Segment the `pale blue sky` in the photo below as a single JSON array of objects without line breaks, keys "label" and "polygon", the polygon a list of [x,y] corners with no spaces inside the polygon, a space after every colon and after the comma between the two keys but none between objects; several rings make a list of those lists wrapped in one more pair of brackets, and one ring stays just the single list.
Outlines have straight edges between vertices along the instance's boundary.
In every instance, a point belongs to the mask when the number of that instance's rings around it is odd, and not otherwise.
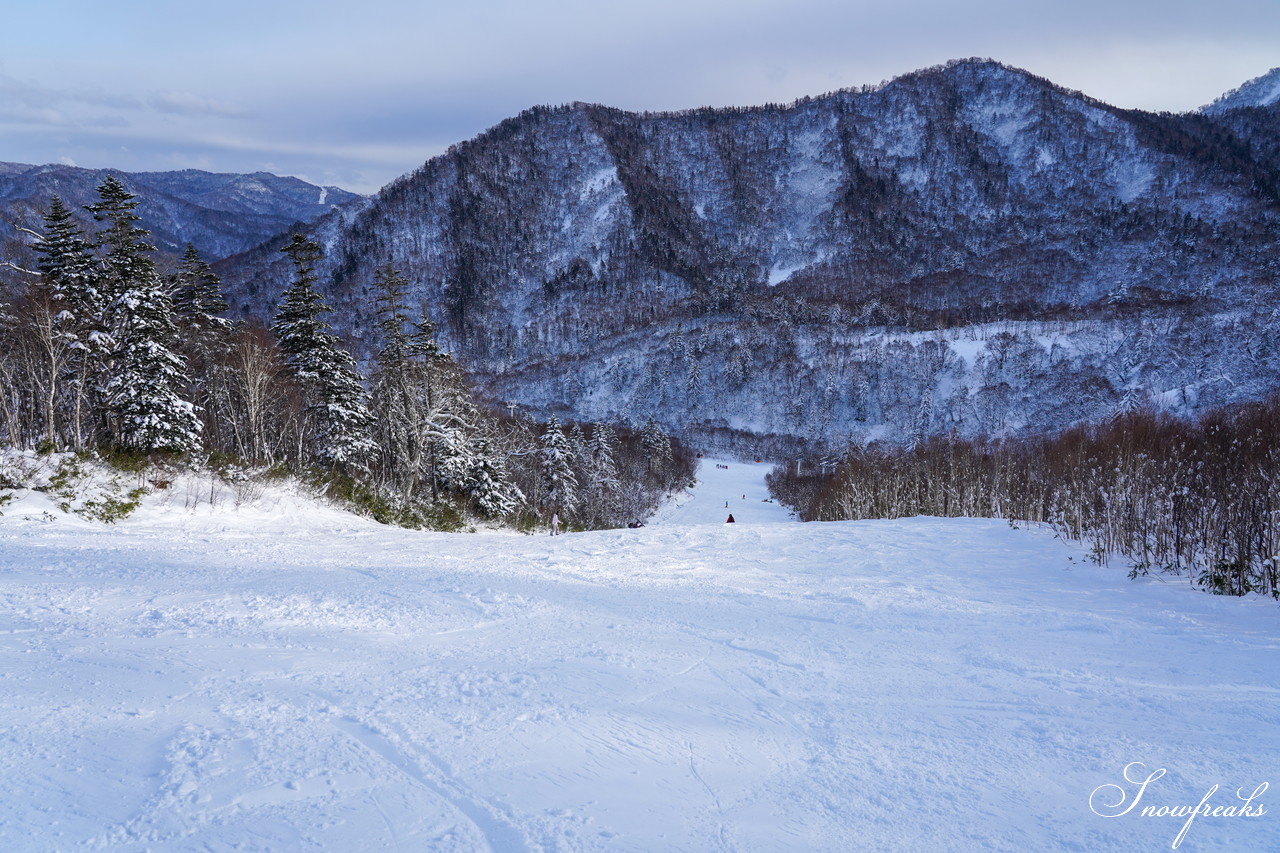
[{"label": "pale blue sky", "polygon": [[1140,0],[977,0],[973,2],[833,0],[651,0],[647,2],[474,0],[468,3],[311,0],[225,0],[209,5],[157,0],[42,0],[7,9],[0,59],[0,160],[32,163],[63,162],[136,171],[193,167],[217,171],[267,170],[368,192],[527,106],[589,100],[629,109],[661,109],[779,102],[885,79],[954,58],[986,55],[1121,106],[1178,111],[1194,108],[1280,64],[1280,3],[1275,0]]}]

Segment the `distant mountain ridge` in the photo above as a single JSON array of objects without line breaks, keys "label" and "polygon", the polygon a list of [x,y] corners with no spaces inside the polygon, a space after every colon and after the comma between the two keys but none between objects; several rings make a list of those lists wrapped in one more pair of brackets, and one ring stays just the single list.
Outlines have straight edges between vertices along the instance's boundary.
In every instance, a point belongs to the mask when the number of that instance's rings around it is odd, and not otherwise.
[{"label": "distant mountain ridge", "polygon": [[[954,431],[968,435],[1047,431],[1145,404],[1181,411],[1266,394],[1279,375],[1280,159],[1276,149],[1278,105],[1174,115],[1120,109],[991,60],[964,60],[910,74],[879,86],[841,91],[787,105],[645,114],[586,104],[533,108],[428,162],[361,205],[327,216],[309,229],[328,253],[320,270],[341,326],[367,345],[375,342],[368,284],[376,267],[390,262],[406,273],[441,326],[442,338],[497,400],[572,417],[642,421],[650,415],[686,435],[730,439],[776,435],[830,444],[879,438],[905,442]],[[289,272],[276,247],[266,246],[223,265],[236,305],[268,314]]]},{"label": "distant mountain ridge", "polygon": [[7,220],[34,227],[55,193],[74,211],[97,200],[96,188],[108,174],[116,176],[140,201],[138,212],[154,243],[161,251],[177,255],[189,241],[210,261],[248,250],[297,223],[309,223],[336,208],[359,200],[363,197],[337,187],[319,187],[296,178],[260,172],[248,174],[212,173],[193,169],[177,171],[129,173],[108,169],[87,169],[57,164],[38,166],[0,162],[0,211]]},{"label": "distant mountain ridge", "polygon": [[1248,107],[1268,107],[1280,102],[1280,66],[1264,74],[1223,95],[1210,104],[1201,108],[1200,112],[1211,115],[1220,115],[1230,110]]}]

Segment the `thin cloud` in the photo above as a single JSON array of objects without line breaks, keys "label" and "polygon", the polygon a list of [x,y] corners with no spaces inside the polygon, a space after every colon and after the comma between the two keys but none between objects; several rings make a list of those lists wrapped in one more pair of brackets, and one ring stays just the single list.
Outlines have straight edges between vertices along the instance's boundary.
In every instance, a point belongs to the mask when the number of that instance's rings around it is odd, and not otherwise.
[{"label": "thin cloud", "polygon": [[77,126],[77,122],[61,110],[46,106],[32,106],[20,102],[7,105],[0,105],[0,122],[23,125],[32,125],[44,127],[65,129]]},{"label": "thin cloud", "polygon": [[148,101],[149,107],[164,113],[187,116],[213,116],[238,119],[252,117],[250,112],[225,103],[213,101],[190,92],[169,91],[153,93]]}]

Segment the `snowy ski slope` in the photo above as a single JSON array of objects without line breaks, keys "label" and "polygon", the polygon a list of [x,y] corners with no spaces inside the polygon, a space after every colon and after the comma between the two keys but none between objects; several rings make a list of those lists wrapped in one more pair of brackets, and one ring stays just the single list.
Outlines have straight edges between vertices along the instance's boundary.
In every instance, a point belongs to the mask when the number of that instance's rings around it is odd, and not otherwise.
[{"label": "snowy ski slope", "polygon": [[787,508],[770,500],[764,477],[773,466],[764,463],[740,462],[734,460],[705,458],[699,461],[696,488],[677,495],[661,507],[650,524],[664,525],[723,524],[731,513],[737,523],[753,524],[795,521]]},{"label": "snowy ski slope", "polygon": [[[393,530],[272,494],[249,506],[192,511],[152,504],[115,528],[41,515],[38,495],[4,509],[0,540],[0,850],[221,851],[1167,851],[1185,820],[1105,813],[1130,763],[1168,771],[1145,791],[1142,806],[1194,805],[1216,784],[1211,805],[1232,805],[1237,790],[1280,781],[1280,609],[1271,601],[1226,599],[1092,565],[1047,533],[991,521],[926,519],[813,525],[718,522],[724,498],[749,487],[733,464],[681,511],[714,521],[562,536],[446,535]],[[1276,816],[1251,817],[1197,817],[1180,849],[1198,851],[1276,850]]]}]

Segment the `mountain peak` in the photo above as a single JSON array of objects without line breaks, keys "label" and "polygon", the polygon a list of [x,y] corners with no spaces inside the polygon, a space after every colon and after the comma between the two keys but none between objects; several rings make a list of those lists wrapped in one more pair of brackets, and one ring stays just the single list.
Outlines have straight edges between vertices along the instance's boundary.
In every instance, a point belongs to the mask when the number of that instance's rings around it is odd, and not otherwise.
[{"label": "mountain peak", "polygon": [[881,86],[915,85],[938,86],[971,92],[989,86],[1054,90],[1061,94],[1096,104],[1101,104],[1097,100],[1083,93],[1065,88],[1027,70],[988,58],[975,57],[950,60],[946,63],[918,70],[893,79]]},{"label": "mountain peak", "polygon": [[1248,107],[1265,107],[1280,102],[1280,66],[1224,94],[1212,103],[1201,108],[1200,113],[1212,115],[1221,114],[1234,109]]},{"label": "mountain peak", "polygon": [[1025,70],[1011,66],[990,58],[971,57],[950,60],[943,64],[925,68],[903,75],[904,78],[941,77],[958,77],[975,76],[979,77],[1006,76],[1037,79],[1033,74]]}]

